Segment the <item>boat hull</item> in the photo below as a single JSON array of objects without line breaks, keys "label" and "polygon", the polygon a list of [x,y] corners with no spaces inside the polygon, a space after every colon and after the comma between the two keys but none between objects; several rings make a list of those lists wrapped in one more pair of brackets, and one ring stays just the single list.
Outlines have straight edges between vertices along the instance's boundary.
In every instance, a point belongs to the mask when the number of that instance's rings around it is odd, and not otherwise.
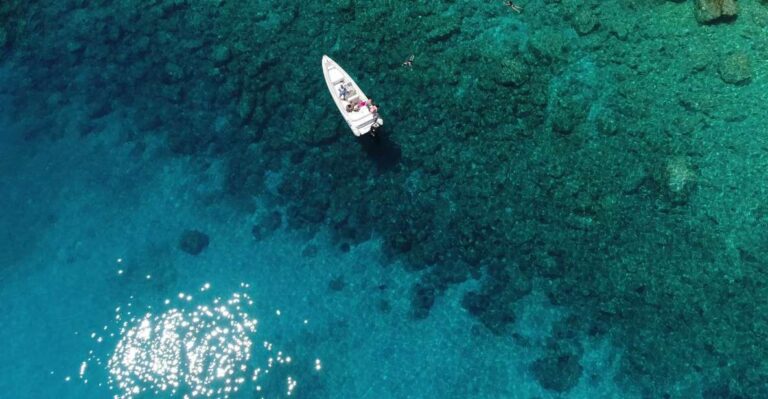
[{"label": "boat hull", "polygon": [[338,109],[345,121],[352,131],[355,136],[360,136],[371,133],[383,124],[383,120],[380,117],[377,112],[372,112],[367,105],[370,104],[370,100],[359,87],[356,82],[352,79],[348,73],[329,57],[324,55],[322,61],[323,72],[327,87]]}]

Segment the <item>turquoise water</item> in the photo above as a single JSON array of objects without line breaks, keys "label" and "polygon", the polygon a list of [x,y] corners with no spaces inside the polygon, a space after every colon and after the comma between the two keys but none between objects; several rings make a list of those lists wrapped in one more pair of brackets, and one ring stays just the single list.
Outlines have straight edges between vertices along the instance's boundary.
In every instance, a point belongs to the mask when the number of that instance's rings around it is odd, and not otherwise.
[{"label": "turquoise water", "polygon": [[[759,1],[611,1],[521,0],[512,7],[504,2],[321,2],[130,0],[8,1],[0,4],[0,300],[0,397],[5,398],[551,398],[767,398],[768,384],[765,264],[768,260],[765,103],[768,49],[768,6]],[[375,137],[355,138],[338,113],[323,82],[320,60],[325,53],[341,64],[377,103],[385,124]]]},{"label": "turquoise water", "polygon": [[[211,363],[227,371],[230,367],[247,377],[229,397],[289,397],[288,377],[296,381],[291,397],[535,397],[553,397],[532,380],[526,365],[538,356],[554,324],[565,312],[548,304],[545,298],[533,295],[518,304],[520,320],[514,336],[499,338],[480,328],[461,307],[460,290],[451,290],[437,301],[428,320],[412,321],[408,292],[417,279],[400,264],[386,261],[379,240],[372,239],[341,252],[323,231],[311,236],[281,229],[256,243],[249,228],[254,222],[229,206],[199,205],[198,176],[190,177],[191,160],[144,155],[140,163],[133,159],[132,145],[117,142],[122,121],[114,119],[111,130],[90,138],[61,139],[38,146],[11,142],[5,155],[18,166],[5,178],[12,183],[9,194],[16,207],[7,220],[15,225],[40,225],[36,231],[19,234],[16,249],[29,245],[28,252],[8,251],[16,258],[4,273],[2,299],[6,307],[2,339],[9,355],[3,363],[2,392],[10,397],[181,397],[202,386],[215,390],[212,397],[226,397],[217,390],[228,385],[215,377],[203,384],[215,371],[190,372],[189,360],[159,348],[186,348],[185,336],[193,329],[197,348],[212,357],[219,352],[232,362]],[[595,340],[582,361],[585,369],[605,377],[616,373],[617,352],[604,340]],[[196,257],[177,249],[179,232],[188,226],[206,230],[211,238],[209,246]],[[580,397],[598,392],[608,397],[620,395],[608,377],[583,380],[568,397]],[[207,349],[199,340],[216,329],[212,324],[231,331],[222,334],[234,348]],[[240,294],[241,316],[230,303],[231,320],[215,309]],[[145,318],[152,333],[138,340]],[[207,306],[212,315],[192,314]],[[256,382],[251,380],[256,369],[263,370]],[[153,371],[152,361],[167,365]],[[281,358],[291,358],[290,364],[277,362]],[[179,337],[162,339],[173,331]],[[141,394],[131,395],[135,386]],[[247,320],[256,321],[250,329]]]}]

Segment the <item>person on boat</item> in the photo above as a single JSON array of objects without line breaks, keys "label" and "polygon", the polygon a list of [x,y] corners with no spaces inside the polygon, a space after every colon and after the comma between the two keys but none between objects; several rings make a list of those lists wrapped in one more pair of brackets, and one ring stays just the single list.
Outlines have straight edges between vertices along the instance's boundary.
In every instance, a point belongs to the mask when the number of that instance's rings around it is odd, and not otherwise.
[{"label": "person on boat", "polygon": [[341,99],[346,100],[347,96],[349,95],[349,91],[346,85],[343,85],[339,87],[339,95]]},{"label": "person on boat", "polygon": [[355,112],[359,111],[360,108],[359,103],[350,101],[348,101],[345,108],[347,112]]},{"label": "person on boat", "polygon": [[372,99],[369,99],[368,102],[368,108],[371,113],[376,117],[378,116],[378,108],[374,103]]}]

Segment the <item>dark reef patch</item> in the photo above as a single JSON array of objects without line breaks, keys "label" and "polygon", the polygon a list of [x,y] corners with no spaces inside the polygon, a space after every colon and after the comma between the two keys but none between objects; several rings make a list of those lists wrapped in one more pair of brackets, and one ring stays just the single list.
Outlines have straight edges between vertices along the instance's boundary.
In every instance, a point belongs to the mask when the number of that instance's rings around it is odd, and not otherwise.
[{"label": "dark reef patch", "polygon": [[259,241],[265,238],[276,230],[281,227],[282,223],[282,215],[277,211],[272,211],[263,217],[258,223],[253,226],[252,230],[252,234],[255,239]]},{"label": "dark reef patch", "polygon": [[560,393],[566,392],[573,388],[578,382],[584,368],[579,363],[577,357],[571,354],[559,354],[555,353],[539,359],[532,364],[531,369],[534,375],[543,388]]},{"label": "dark reef patch", "polygon": [[179,249],[191,255],[195,256],[199,254],[208,246],[210,239],[206,234],[197,230],[187,230],[182,233],[179,242]]}]

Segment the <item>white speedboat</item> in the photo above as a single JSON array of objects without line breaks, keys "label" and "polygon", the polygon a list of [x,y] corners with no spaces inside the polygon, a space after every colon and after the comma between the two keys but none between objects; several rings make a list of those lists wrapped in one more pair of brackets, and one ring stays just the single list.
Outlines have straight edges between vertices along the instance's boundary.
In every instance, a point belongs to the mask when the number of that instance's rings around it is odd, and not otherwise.
[{"label": "white speedboat", "polygon": [[352,78],[335,62],[327,56],[325,54],[322,59],[322,65],[325,80],[331,95],[338,109],[355,136],[361,136],[370,133],[372,134],[377,128],[383,125],[383,121],[380,117],[376,106],[372,105],[371,101],[362,91]]}]

